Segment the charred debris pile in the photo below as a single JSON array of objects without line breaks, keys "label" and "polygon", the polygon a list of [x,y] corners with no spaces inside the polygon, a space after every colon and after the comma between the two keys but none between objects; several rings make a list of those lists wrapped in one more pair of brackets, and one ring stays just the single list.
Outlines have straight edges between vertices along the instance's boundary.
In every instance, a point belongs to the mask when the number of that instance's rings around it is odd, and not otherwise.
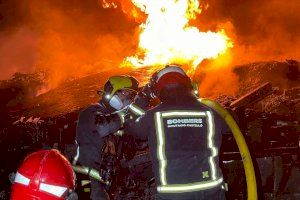
[{"label": "charred debris pile", "polygon": [[[112,73],[106,72],[68,81],[56,88],[38,96],[34,96],[42,84],[41,79],[20,74],[14,78],[17,82],[2,81],[0,85],[1,99],[0,150],[2,159],[7,158],[0,169],[0,176],[6,177],[7,172],[16,168],[27,153],[42,148],[57,148],[65,152],[73,149],[68,146],[74,140],[78,114],[80,110],[99,99],[96,92],[104,82]],[[284,62],[260,62],[237,67],[234,72],[239,76],[238,96],[227,96],[221,95],[215,99],[230,111],[238,123],[245,136],[253,155],[257,158],[275,157],[280,155],[282,164],[284,170],[288,173],[291,168],[299,165],[300,125],[300,81],[299,62],[292,60]],[[228,133],[223,136],[222,160],[241,160],[232,133]],[[287,180],[281,180],[277,185],[281,185],[277,191],[283,191]],[[132,75],[142,79],[144,71],[136,71]],[[6,179],[1,179],[0,188],[9,185]],[[123,74],[129,72],[123,71],[114,73]]]},{"label": "charred debris pile", "polygon": [[[230,110],[237,121],[241,129],[249,143],[250,148],[255,147],[252,151],[256,157],[278,155],[287,152],[299,152],[300,132],[300,73],[298,69],[298,62],[292,60],[288,60],[284,63],[279,62],[263,63],[258,63],[250,64],[247,68],[243,67],[235,69],[241,80],[239,87],[240,97],[219,97],[217,100]],[[225,143],[224,149],[233,147]]]},{"label": "charred debris pile", "polygon": [[[299,123],[300,119],[300,75],[298,62],[293,60],[288,60],[285,62],[266,62],[254,63],[237,67],[234,72],[240,77],[238,95],[235,97],[222,95],[216,98],[217,101],[230,110],[237,121],[242,131],[250,142],[261,148],[258,153],[263,149],[267,149],[279,147],[299,147],[300,127]],[[0,90],[2,98],[1,107],[1,143],[7,144],[11,137],[21,143],[27,140],[28,145],[11,145],[7,149],[4,144],[0,146],[6,150],[21,148],[45,145],[52,146],[55,144],[63,147],[66,141],[71,141],[74,134],[78,112],[92,102],[96,102],[99,98],[96,92],[111,73],[102,73],[85,77],[75,80],[71,80],[56,88],[33,98],[24,98],[30,93],[29,89],[24,94],[24,90],[20,86],[7,87],[8,82],[2,82]],[[23,75],[27,81],[27,87],[32,88],[31,95],[41,86],[41,79],[30,77]],[[234,151],[234,145],[225,145],[225,150]],[[143,73],[138,71],[132,74],[139,78]]]}]

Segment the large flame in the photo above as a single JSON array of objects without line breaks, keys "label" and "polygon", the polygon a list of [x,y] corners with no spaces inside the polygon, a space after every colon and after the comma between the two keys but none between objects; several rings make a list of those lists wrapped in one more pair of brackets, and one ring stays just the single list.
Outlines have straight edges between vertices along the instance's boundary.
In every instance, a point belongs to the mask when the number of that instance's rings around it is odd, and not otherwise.
[{"label": "large flame", "polygon": [[161,66],[172,63],[190,66],[194,70],[199,64],[203,60],[207,58],[215,58],[220,54],[224,53],[228,47],[232,47],[232,43],[223,30],[216,32],[200,32],[198,28],[189,25],[189,21],[196,18],[196,14],[201,13],[201,8],[198,0],[132,0],[132,3],[144,13],[147,15],[146,21],[139,26],[140,32],[138,50],[136,54],[125,59],[122,65],[125,66],[137,67],[154,66]]}]

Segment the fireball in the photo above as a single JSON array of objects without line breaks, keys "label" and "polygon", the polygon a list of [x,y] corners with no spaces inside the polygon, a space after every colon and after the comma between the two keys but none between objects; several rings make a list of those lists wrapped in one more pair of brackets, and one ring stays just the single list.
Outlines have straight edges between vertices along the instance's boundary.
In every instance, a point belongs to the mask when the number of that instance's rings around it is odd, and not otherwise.
[{"label": "fireball", "polygon": [[174,63],[190,67],[190,70],[195,70],[200,63],[205,59],[216,58],[221,54],[225,53],[227,49],[233,46],[231,41],[223,29],[218,32],[202,32],[196,27],[189,25],[189,21],[196,18],[197,14],[200,14],[202,10],[200,4],[197,0],[131,0],[131,3],[142,12],[146,15],[146,21],[139,25],[139,37],[138,48],[135,55],[130,56],[124,59],[122,66],[137,68],[149,66],[154,68],[163,66],[167,64],[174,64]]}]

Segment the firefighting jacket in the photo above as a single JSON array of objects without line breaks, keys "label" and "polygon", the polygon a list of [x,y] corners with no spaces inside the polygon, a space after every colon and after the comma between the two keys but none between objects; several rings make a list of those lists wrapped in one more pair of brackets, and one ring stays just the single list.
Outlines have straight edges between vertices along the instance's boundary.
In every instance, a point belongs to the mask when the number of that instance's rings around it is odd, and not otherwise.
[{"label": "firefighting jacket", "polygon": [[[100,152],[102,147],[104,143],[103,137],[118,132],[123,126],[125,118],[120,116],[120,112],[115,112],[110,107],[106,107],[104,103],[100,101],[100,103],[94,104],[90,106],[84,110],[79,114],[79,118],[77,126],[76,135],[76,141],[78,144],[76,155],[73,155],[73,165],[78,161],[83,165],[96,168],[99,167]],[[149,99],[147,99],[137,94],[136,103],[129,106],[128,109],[130,116],[136,118],[144,114],[144,109],[147,107]]]},{"label": "firefighting jacket", "polygon": [[222,173],[219,167],[219,160],[218,156],[221,143],[221,133],[227,129],[225,122],[221,118],[215,111],[201,103],[195,96],[185,96],[180,100],[163,102],[154,108],[145,112],[145,114],[133,122],[129,121],[125,123],[125,131],[140,138],[148,141],[157,187],[158,193],[181,193],[206,190],[211,189],[215,187],[219,187],[223,181]]},{"label": "firefighting jacket", "polygon": [[79,146],[77,150],[74,163],[78,160],[81,164],[91,167],[99,167],[100,152],[104,142],[103,136],[104,137],[112,133],[116,132],[120,129],[122,124],[120,118],[117,113],[111,115],[109,108],[106,108],[100,101],[100,104],[94,104],[90,106],[84,110],[79,114],[79,118],[77,126],[76,135],[76,140]]}]

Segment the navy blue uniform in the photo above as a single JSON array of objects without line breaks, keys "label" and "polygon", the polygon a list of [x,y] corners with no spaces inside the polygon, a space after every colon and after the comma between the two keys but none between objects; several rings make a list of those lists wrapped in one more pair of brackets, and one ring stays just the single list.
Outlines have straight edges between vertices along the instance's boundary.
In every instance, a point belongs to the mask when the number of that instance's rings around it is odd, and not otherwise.
[{"label": "navy blue uniform", "polygon": [[[111,110],[100,103],[101,104],[94,104],[90,106],[81,112],[80,111],[79,119],[76,132],[76,141],[78,142],[79,146],[77,157],[80,164],[86,166],[99,170],[100,166],[100,159],[101,149],[104,143],[103,137],[116,132],[121,128],[121,122],[119,117],[115,114],[111,114],[112,110]],[[93,200],[98,199],[106,199],[106,195],[102,188],[100,183],[95,180],[91,179],[91,197]]]},{"label": "navy blue uniform", "polygon": [[222,134],[227,128],[225,123],[215,111],[201,103],[195,96],[182,92],[170,94],[169,98],[154,108],[148,111],[141,117],[134,121],[128,121],[125,125],[125,131],[142,139],[148,140],[157,187],[158,199],[225,199],[225,194],[222,188],[223,180],[222,172],[219,167],[219,158],[218,156],[222,138]]}]

